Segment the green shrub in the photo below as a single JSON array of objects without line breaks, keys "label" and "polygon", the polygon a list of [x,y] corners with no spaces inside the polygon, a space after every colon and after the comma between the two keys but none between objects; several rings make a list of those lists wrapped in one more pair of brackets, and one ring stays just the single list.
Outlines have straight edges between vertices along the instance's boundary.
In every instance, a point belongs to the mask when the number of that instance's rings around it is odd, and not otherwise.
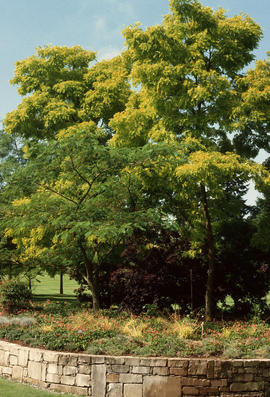
[{"label": "green shrub", "polygon": [[10,281],[3,282],[0,287],[0,301],[3,309],[9,313],[14,313],[19,311],[23,309],[27,309],[31,307],[32,293],[28,286],[24,283],[20,281],[16,280],[8,280]]}]

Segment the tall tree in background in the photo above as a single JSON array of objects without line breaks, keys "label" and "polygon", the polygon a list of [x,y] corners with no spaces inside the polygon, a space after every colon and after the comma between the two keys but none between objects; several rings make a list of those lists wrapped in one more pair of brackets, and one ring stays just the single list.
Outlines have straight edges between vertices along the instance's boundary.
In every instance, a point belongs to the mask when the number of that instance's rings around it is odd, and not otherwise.
[{"label": "tall tree in background", "polygon": [[[227,169],[228,163],[223,159],[227,152],[236,152],[246,158],[254,157],[261,148],[268,149],[267,129],[261,130],[258,123],[251,126],[241,115],[245,106],[245,93],[247,89],[246,77],[242,70],[254,59],[253,51],[257,46],[262,35],[261,29],[252,19],[245,15],[228,18],[222,9],[215,11],[209,7],[205,7],[196,0],[170,0],[170,14],[165,16],[163,23],[143,30],[138,23],[124,30],[127,48],[125,55],[126,62],[131,71],[130,77],[137,90],[130,96],[125,110],[115,115],[109,125],[116,131],[111,143],[116,146],[140,146],[149,141],[156,143],[161,141],[176,142],[193,139],[204,146],[208,154],[196,155],[196,164],[193,168],[188,166],[190,171],[186,185],[180,182],[186,176],[181,168],[175,170],[180,183],[175,188],[180,195],[185,194],[190,203],[197,197],[197,210],[204,220],[204,228],[199,229],[204,236],[204,243],[207,248],[208,264],[208,275],[206,289],[206,319],[211,320],[213,316],[213,290],[215,274],[215,238],[213,229],[214,215],[211,204],[216,198],[216,187],[222,188],[225,174],[228,180],[231,176]],[[220,179],[216,178],[215,185],[210,188],[206,181],[214,168],[219,170]],[[241,173],[237,163],[232,162],[236,167],[233,174]],[[190,227],[196,226],[196,219],[191,217]],[[249,84],[254,85],[255,81],[250,76]],[[190,159],[186,161],[192,163],[195,158]],[[223,153],[222,159],[218,153]]]}]

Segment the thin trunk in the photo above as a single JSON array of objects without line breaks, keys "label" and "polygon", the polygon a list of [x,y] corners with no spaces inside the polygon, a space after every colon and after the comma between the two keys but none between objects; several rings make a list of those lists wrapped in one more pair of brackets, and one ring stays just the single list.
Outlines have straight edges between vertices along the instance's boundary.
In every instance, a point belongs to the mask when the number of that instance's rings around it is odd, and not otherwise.
[{"label": "thin trunk", "polygon": [[[93,311],[95,312],[99,311],[101,307],[100,298],[100,294],[98,286],[98,283],[94,282],[96,281],[92,279],[89,277],[89,272],[87,269],[87,276],[84,277],[84,278],[87,283],[92,295],[93,307]],[[87,264],[85,267],[87,268]]]},{"label": "thin trunk", "polygon": [[88,285],[90,286],[92,295],[93,303],[93,311],[96,312],[100,310],[101,309],[100,296],[100,292],[98,286],[98,284],[94,281],[90,281],[89,279]]},{"label": "thin trunk", "polygon": [[64,276],[62,269],[60,272],[60,295],[63,295],[64,291],[63,293],[63,274]]},{"label": "thin trunk", "polygon": [[205,321],[213,321],[214,305],[214,295],[213,297],[215,270],[215,245],[212,227],[211,220],[209,212],[207,197],[205,187],[202,183],[201,186],[202,202],[204,217],[205,215],[206,239],[207,252],[208,260],[208,266],[206,287],[205,300]]},{"label": "thin trunk", "polygon": [[84,278],[87,283],[92,295],[93,305],[93,311],[95,312],[100,310],[101,306],[100,292],[98,284],[98,281],[95,276],[94,265],[88,258],[84,247],[82,243],[80,241],[79,245],[84,258],[84,263],[86,272],[86,276],[84,276]]}]

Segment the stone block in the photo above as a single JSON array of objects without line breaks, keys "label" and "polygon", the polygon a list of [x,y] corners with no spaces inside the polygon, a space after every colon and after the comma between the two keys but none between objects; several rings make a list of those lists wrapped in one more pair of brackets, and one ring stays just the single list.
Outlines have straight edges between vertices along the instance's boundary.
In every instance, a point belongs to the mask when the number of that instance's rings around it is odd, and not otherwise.
[{"label": "stone block", "polygon": [[[125,384],[124,387],[124,397],[142,397],[142,384]],[[120,395],[119,393],[117,397],[121,396]],[[158,397],[160,396],[155,396]]]},{"label": "stone block", "polygon": [[58,374],[48,373],[46,377],[47,382],[52,383],[60,383],[61,381],[61,376],[57,375]]},{"label": "stone block", "polygon": [[65,385],[59,384],[51,384],[49,388],[50,391],[55,391],[63,393],[68,393],[80,395],[88,395],[88,389],[79,387]]},{"label": "stone block", "polygon": [[30,349],[29,356],[29,360],[37,362],[41,362],[42,360],[42,354],[43,354],[40,350],[36,349]]},{"label": "stone block", "polygon": [[75,383],[75,376],[67,376],[63,375],[61,378],[61,383],[65,385],[74,385]]},{"label": "stone block", "polygon": [[189,361],[188,374],[191,375],[207,375],[207,361],[199,360]]},{"label": "stone block", "polygon": [[93,363],[91,364],[104,364],[105,362],[105,357],[103,356],[92,356],[91,358],[92,358],[91,362]]},{"label": "stone block", "polygon": [[[59,369],[57,364],[51,363],[47,365],[47,372],[51,374],[59,374],[58,368]],[[62,366],[60,366],[60,372],[62,372]],[[61,376],[61,373],[60,374]]]},{"label": "stone block", "polygon": [[42,374],[42,367],[40,362],[30,361],[28,363],[28,378],[36,379],[37,380],[41,380]]},{"label": "stone block", "polygon": [[247,383],[232,383],[230,387],[230,391],[235,392],[246,392],[261,391],[263,387],[264,386],[256,382],[249,382]]},{"label": "stone block", "polygon": [[268,378],[269,376],[270,378],[270,368],[265,368],[267,369],[263,369],[262,374],[263,376]]},{"label": "stone block", "polygon": [[198,378],[194,377],[182,377],[181,380],[181,385],[184,386],[193,386],[195,387],[199,386],[206,387],[211,385],[212,384],[209,379]]},{"label": "stone block", "polygon": [[[150,367],[140,366],[136,366],[132,367],[132,368],[131,372],[135,374],[149,374],[150,370]],[[167,368],[165,367],[155,367],[158,368]]]},{"label": "stone block", "polygon": [[92,365],[92,389],[93,387],[92,393],[94,397],[105,397],[106,389],[106,366],[103,364]]},{"label": "stone block", "polygon": [[[222,360],[224,361],[220,361],[219,366],[220,364],[219,376],[217,377],[222,378],[226,378],[232,381],[233,373],[235,369],[232,364],[234,362],[230,360]],[[239,368],[237,371],[242,368],[240,366]]]},{"label": "stone block", "polygon": [[90,375],[81,374],[77,374],[76,377],[76,385],[80,387],[88,387],[90,384],[91,380]]},{"label": "stone block", "polygon": [[69,358],[67,364],[70,366],[77,366],[78,360],[77,356],[72,354],[69,356]]},{"label": "stone block", "polygon": [[115,373],[109,373],[111,374],[107,374],[106,378],[106,382],[109,383],[118,383],[119,381],[119,374]]},{"label": "stone block", "polygon": [[149,366],[150,368],[151,364],[151,360],[146,358],[141,359],[139,360],[139,364],[137,365],[145,366]]},{"label": "stone block", "polygon": [[245,374],[241,374],[234,376],[233,381],[236,382],[251,382],[255,379],[254,378],[253,374],[247,373]]},{"label": "stone block", "polygon": [[51,363],[57,363],[59,358],[59,354],[57,352],[45,351],[43,354],[43,360],[48,362]]},{"label": "stone block", "polygon": [[126,365],[135,366],[139,366],[140,364],[140,358],[130,357],[125,357],[125,363]]},{"label": "stone block", "polygon": [[229,393],[225,392],[227,393],[221,393],[220,397],[265,397],[263,396],[268,397],[262,392],[258,392],[239,394],[233,394]]},{"label": "stone block", "polygon": [[154,376],[145,376],[143,384],[143,397],[176,397],[180,396],[180,377],[176,377]]},{"label": "stone block", "polygon": [[215,379],[211,381],[211,385],[214,387],[225,387],[229,384],[228,383],[227,379]]},{"label": "stone block", "polygon": [[8,367],[2,367],[2,374],[5,375],[12,375],[12,368]]},{"label": "stone block", "polygon": [[259,360],[253,359],[247,360],[247,359],[243,361],[244,365],[244,367],[258,367]]},{"label": "stone block", "polygon": [[68,375],[75,376],[77,372],[77,367],[75,366],[65,366],[63,369],[63,375],[70,376]]},{"label": "stone block", "polygon": [[171,358],[173,359],[168,359],[168,367],[181,368],[186,368],[187,370],[189,363],[189,362],[190,361],[181,359],[177,359]]},{"label": "stone block", "polygon": [[0,352],[0,365],[3,366],[8,366],[9,364],[9,353],[2,350]]},{"label": "stone block", "polygon": [[78,370],[78,371],[80,374],[84,374],[89,375],[91,373],[91,369],[90,365],[83,364],[85,365],[79,365]]},{"label": "stone block", "polygon": [[128,373],[130,368],[129,366],[125,365],[112,365],[112,371],[118,373]]},{"label": "stone block", "polygon": [[125,363],[125,358],[123,357],[115,357],[111,356],[113,357],[106,357],[105,362],[107,363],[105,364],[118,365],[124,365]]},{"label": "stone block", "polygon": [[25,367],[27,366],[29,354],[29,350],[27,349],[28,350],[24,349],[21,349],[18,354],[18,365]]},{"label": "stone block", "polygon": [[9,351],[11,355],[15,355],[18,356],[19,351],[20,347],[18,345],[14,344],[10,344],[9,347]]},{"label": "stone block", "polygon": [[168,362],[168,360],[164,358],[159,358],[157,359],[151,359],[150,362],[150,366],[153,367],[153,366],[160,367],[166,367]]},{"label": "stone block", "polygon": [[15,366],[19,365],[18,364],[18,356],[12,355],[10,355],[9,360],[10,365]]},{"label": "stone block", "polygon": [[187,374],[187,369],[185,368],[170,368],[170,373],[171,375],[186,376]]},{"label": "stone block", "polygon": [[207,378],[213,379],[214,377],[214,367],[215,363],[212,359],[211,361],[208,361],[207,364]]},{"label": "stone block", "polygon": [[153,375],[157,375],[166,376],[169,374],[169,368],[167,367],[153,367]]},{"label": "stone block", "polygon": [[204,396],[208,395],[212,396],[219,395],[219,388],[217,387],[213,387],[209,386],[211,387],[203,387],[199,388],[199,393]]},{"label": "stone block", "polygon": [[42,363],[41,366],[41,380],[44,381],[46,380],[47,369],[47,365],[46,363]]},{"label": "stone block", "polygon": [[61,353],[63,354],[59,354],[58,359],[58,363],[61,365],[67,365],[69,360],[69,355],[67,354]]},{"label": "stone block", "polygon": [[184,386],[182,391],[184,395],[193,395],[191,396],[199,395],[199,389],[195,387],[190,386],[186,386],[185,388]]},{"label": "stone block", "polygon": [[128,374],[120,374],[119,378],[119,382],[122,383],[142,383],[142,375]]},{"label": "stone block", "polygon": [[232,366],[236,368],[244,367],[243,366],[243,361],[241,360],[237,360],[237,359],[233,361],[232,362]]},{"label": "stone block", "polygon": [[12,369],[12,379],[16,380],[20,380],[21,381],[23,377],[23,368],[19,366],[14,366]]},{"label": "stone block", "polygon": [[78,363],[81,364],[90,364],[91,362],[91,356],[87,355],[79,355],[78,359]]},{"label": "stone block", "polygon": [[122,397],[122,384],[116,383],[110,383],[107,388],[107,392],[106,397]]}]

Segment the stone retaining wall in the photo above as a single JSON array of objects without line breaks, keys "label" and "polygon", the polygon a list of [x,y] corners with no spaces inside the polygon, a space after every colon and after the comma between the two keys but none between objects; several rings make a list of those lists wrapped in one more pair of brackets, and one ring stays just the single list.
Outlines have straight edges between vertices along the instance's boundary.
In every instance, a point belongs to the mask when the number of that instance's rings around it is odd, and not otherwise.
[{"label": "stone retaining wall", "polygon": [[25,347],[0,340],[0,376],[7,377],[22,382],[31,383],[48,390],[64,392],[95,397],[191,397],[195,396],[246,397],[270,397],[270,360],[224,360],[200,359],[150,358],[95,356],[83,354],[63,353]]}]

